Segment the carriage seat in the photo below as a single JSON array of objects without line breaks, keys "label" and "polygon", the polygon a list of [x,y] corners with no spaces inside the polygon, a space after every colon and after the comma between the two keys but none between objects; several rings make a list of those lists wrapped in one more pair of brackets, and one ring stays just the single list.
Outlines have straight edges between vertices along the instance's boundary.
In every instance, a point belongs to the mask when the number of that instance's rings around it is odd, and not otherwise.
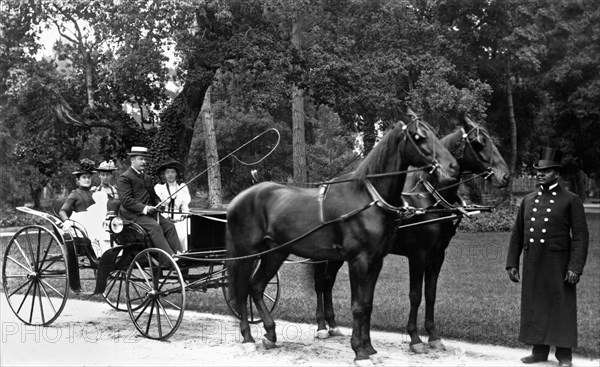
[{"label": "carriage seat", "polygon": [[[57,217],[60,218],[59,213],[60,210],[64,204],[67,198],[68,197],[61,197],[53,200],[52,203],[53,214]],[[69,218],[72,214],[72,210],[68,210],[66,213]]]}]

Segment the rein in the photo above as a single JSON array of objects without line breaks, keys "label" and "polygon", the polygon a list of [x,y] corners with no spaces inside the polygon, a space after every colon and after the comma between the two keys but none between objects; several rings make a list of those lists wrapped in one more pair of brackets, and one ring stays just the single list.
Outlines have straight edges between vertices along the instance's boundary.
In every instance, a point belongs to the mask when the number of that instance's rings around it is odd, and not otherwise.
[{"label": "rein", "polygon": [[282,244],[274,247],[254,254],[222,259],[201,259],[183,255],[175,255],[176,258],[205,262],[211,262],[232,261],[241,260],[260,257],[260,256],[279,250],[292,244],[302,239],[326,226],[336,223],[344,221],[358,214],[376,204],[376,201],[372,201],[364,206],[347,213],[329,221],[320,224],[311,229],[300,236]]}]

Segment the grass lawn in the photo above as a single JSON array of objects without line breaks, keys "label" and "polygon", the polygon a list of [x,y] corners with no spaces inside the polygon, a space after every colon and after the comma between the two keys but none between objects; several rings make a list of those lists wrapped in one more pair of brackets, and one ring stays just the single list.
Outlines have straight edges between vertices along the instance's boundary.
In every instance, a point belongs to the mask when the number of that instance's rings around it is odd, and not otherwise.
[{"label": "grass lawn", "polygon": [[[504,269],[509,232],[464,233],[458,232],[446,253],[446,259],[440,275],[436,308],[436,320],[438,329],[443,338],[459,339],[472,342],[524,347],[517,341],[520,313],[520,284],[511,283]],[[600,305],[599,301],[600,287],[600,215],[591,213],[588,217],[591,239],[589,253],[584,275],[578,288],[579,344],[576,353],[594,358],[600,357]],[[404,332],[409,310],[408,289],[408,262],[406,258],[390,254],[386,259],[376,289],[372,322],[372,329]],[[300,264],[283,265],[280,272],[281,288],[281,297],[273,317],[290,321],[315,323],[315,304],[316,300],[309,266]],[[205,312],[229,314],[221,290],[209,290],[205,292],[188,292],[187,309]],[[334,289],[335,308],[338,322],[344,326],[351,327],[350,295],[347,266],[343,266]],[[422,334],[426,334],[423,325],[424,299],[420,308],[418,325]],[[3,238],[1,243],[3,249],[8,239]]]}]

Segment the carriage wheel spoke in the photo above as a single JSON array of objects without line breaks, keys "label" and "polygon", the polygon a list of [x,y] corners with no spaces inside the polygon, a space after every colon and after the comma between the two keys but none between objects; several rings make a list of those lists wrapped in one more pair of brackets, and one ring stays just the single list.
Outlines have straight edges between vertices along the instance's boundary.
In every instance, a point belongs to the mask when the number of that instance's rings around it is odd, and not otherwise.
[{"label": "carriage wheel spoke", "polygon": [[46,285],[52,290],[59,296],[61,297],[61,298],[65,296],[65,295],[55,288],[55,287],[44,280],[42,278],[41,282]]},{"label": "carriage wheel spoke", "polygon": [[148,335],[154,313],[155,301],[153,298],[152,300],[149,315],[147,322],[147,324],[145,333]]},{"label": "carriage wheel spoke", "polygon": [[[158,333],[159,337],[162,337],[163,333],[162,332],[161,313],[161,311],[162,307],[161,307],[159,299],[155,299],[156,307],[156,320],[158,329]],[[166,316],[166,311],[165,314]]]},{"label": "carriage wheel spoke", "polygon": [[11,256],[7,256],[7,260],[12,260],[10,261],[14,263],[18,266],[24,270],[28,272],[31,272],[32,267],[28,265],[24,265]]},{"label": "carriage wheel spoke", "polygon": [[147,308],[151,302],[151,300],[150,298],[146,298],[142,303],[143,307],[139,312],[137,316],[134,320],[136,323],[144,313]]},{"label": "carriage wheel spoke", "polygon": [[17,313],[20,313],[21,309],[25,303],[29,294],[32,289],[33,285],[34,287],[34,282],[30,280],[28,281],[29,285],[27,290],[23,296],[23,298],[17,310]]},{"label": "carriage wheel spoke", "polygon": [[37,294],[39,306],[41,319],[42,319],[42,323],[44,323],[44,325],[46,321],[44,312],[44,308],[42,302],[42,289],[41,282],[38,282],[38,285]]},{"label": "carriage wheel spoke", "polygon": [[[30,260],[30,259],[25,253],[25,252],[20,244],[18,240],[15,239],[14,243],[16,247],[17,247],[23,258],[27,263],[28,270],[27,268],[23,266],[25,270],[32,271],[33,269],[33,265]],[[22,266],[18,261],[14,260],[13,261],[16,263]],[[12,259],[12,257],[8,257],[10,258]]]},{"label": "carriage wheel spoke", "polygon": [[[48,294],[45,288],[41,282],[40,284],[40,288],[43,292],[48,302],[52,308],[53,312],[56,313],[56,309],[52,300]],[[47,285],[51,288],[56,292],[51,286],[44,282]],[[41,297],[40,299],[40,305],[41,303]],[[42,312],[43,314],[43,311]]]},{"label": "carriage wheel spoke", "polygon": [[38,284],[37,282],[33,282],[33,288],[32,301],[29,318],[29,323],[31,323],[33,319],[33,314],[35,307],[35,302],[37,291]]}]

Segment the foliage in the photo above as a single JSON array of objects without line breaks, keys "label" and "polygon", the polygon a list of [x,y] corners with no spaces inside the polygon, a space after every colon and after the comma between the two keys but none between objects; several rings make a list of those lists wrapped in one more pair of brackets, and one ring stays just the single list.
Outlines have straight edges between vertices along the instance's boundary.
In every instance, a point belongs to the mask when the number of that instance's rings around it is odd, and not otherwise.
[{"label": "foliage", "polygon": [[517,214],[517,209],[509,206],[503,206],[489,213],[486,212],[473,217],[463,218],[458,228],[459,231],[472,232],[488,232],[511,231]]},{"label": "foliage", "polygon": [[[2,190],[16,201],[22,200],[28,182],[50,180],[68,187],[70,178],[60,163],[76,162],[82,154],[100,160],[125,157],[125,151],[135,144],[148,145],[158,161],[168,155],[186,162],[206,89],[213,84],[215,101],[225,103],[231,111],[251,111],[265,117],[264,126],[291,126],[290,90],[293,83],[305,90],[306,136],[309,145],[311,179],[331,174],[325,170],[326,147],[315,128],[331,129],[337,135],[337,127],[320,125],[314,113],[324,104],[336,114],[344,131],[339,148],[343,148],[349,135],[360,134],[367,152],[377,140],[376,127],[395,123],[398,111],[410,104],[424,119],[445,130],[457,112],[468,112],[499,136],[501,154],[511,154],[505,82],[511,80],[518,134],[518,167],[529,167],[537,158],[537,147],[546,144],[558,145],[565,151],[569,175],[582,168],[588,175],[600,177],[596,156],[600,153],[598,114],[598,11],[591,2],[563,1],[524,2],[517,0],[499,1],[476,0],[463,3],[451,1],[284,0],[226,0],[161,2],[137,0],[117,3],[95,0],[84,2],[6,2],[0,15],[0,46],[4,56],[0,62],[0,130],[2,167],[13,176],[14,185]],[[20,162],[11,160],[16,144],[48,147],[58,141],[68,143],[50,150],[51,159],[27,153],[30,167],[37,167],[40,177],[34,178],[33,170],[21,178]],[[44,60],[33,57],[40,47],[35,38],[47,29],[58,30],[62,39],[54,46],[55,60]],[[289,42],[293,24],[302,28],[300,49]],[[182,85],[176,93],[166,89],[170,80]],[[37,136],[13,135],[15,129]],[[39,129],[43,120],[53,128]],[[282,177],[288,163],[282,158]],[[28,102],[37,112],[22,107]],[[164,50],[174,53],[167,61]],[[335,116],[324,121],[339,121]]]}]

